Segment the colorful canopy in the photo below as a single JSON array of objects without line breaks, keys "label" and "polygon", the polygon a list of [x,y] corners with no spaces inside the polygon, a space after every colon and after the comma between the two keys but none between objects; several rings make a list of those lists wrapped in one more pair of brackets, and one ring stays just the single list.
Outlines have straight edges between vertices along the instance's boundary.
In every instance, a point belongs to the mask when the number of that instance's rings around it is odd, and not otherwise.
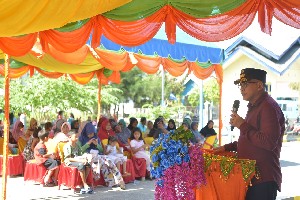
[{"label": "colorful canopy", "polygon": [[[174,44],[176,40],[176,26],[195,38],[205,41],[219,41],[231,38],[239,34],[247,28],[253,21],[257,12],[262,31],[271,34],[272,26],[272,17],[274,16],[280,21],[296,28],[300,28],[300,0],[294,0],[218,0],[203,1],[193,0],[188,0],[184,1],[174,0],[164,1],[166,0],[132,0],[130,3],[102,14],[78,22],[70,23],[61,28],[48,30],[37,25],[33,24],[40,32],[33,32],[29,34],[17,37],[4,37],[0,38],[0,49],[7,54],[15,56],[20,56],[24,55],[30,51],[38,37],[44,51],[50,45],[62,52],[68,53],[76,51],[82,47],[88,40],[92,32],[91,46],[96,49],[100,44],[100,39],[102,35],[115,43],[125,46],[135,46],[143,44],[150,40],[156,34],[163,24],[165,24],[167,37],[170,43]],[[13,36],[10,23],[2,22],[8,20],[1,20],[2,24],[2,36]],[[52,13],[48,20],[43,20],[43,23],[53,25],[50,20],[53,16]],[[27,27],[27,22],[18,21],[21,25],[14,27]],[[77,21],[80,17],[72,19]],[[21,34],[18,31],[15,36]],[[7,16],[2,15],[2,18]],[[10,33],[5,35],[5,32]]]},{"label": "colorful canopy", "polygon": [[188,44],[177,42],[172,45],[167,40],[157,39],[153,38],[146,43],[142,45],[133,47],[129,47],[121,46],[117,44],[112,42],[103,36],[101,39],[101,44],[107,49],[114,50],[116,51],[122,48],[129,52],[134,52],[136,53],[141,52],[147,55],[152,55],[155,53],[162,57],[170,57],[174,59],[180,60],[184,57],[186,59],[190,61],[198,61],[204,63],[209,62],[217,64],[222,63],[224,55],[223,54],[223,50],[219,48],[215,48],[211,47]]},{"label": "colorful canopy", "polygon": [[2,0],[0,3],[0,37],[6,37],[17,36],[25,34],[33,33],[50,29],[62,27],[68,23],[89,18],[108,11],[125,4],[132,0],[89,0],[85,1],[81,0],[56,1],[52,0],[44,0],[40,1],[34,0]]}]

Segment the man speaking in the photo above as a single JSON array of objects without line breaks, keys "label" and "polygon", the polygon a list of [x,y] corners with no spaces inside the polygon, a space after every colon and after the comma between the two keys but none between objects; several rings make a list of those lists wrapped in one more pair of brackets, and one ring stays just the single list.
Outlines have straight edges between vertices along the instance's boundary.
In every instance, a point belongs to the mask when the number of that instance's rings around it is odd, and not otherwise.
[{"label": "man speaking", "polygon": [[246,200],[275,200],[277,195],[277,190],[280,191],[281,187],[282,177],[279,159],[280,155],[285,127],[284,126],[284,116],[279,106],[273,98],[269,96],[265,90],[266,76],[266,71],[252,68],[248,68],[241,70],[240,78],[233,83],[239,86],[243,100],[248,101],[248,110],[245,120],[233,111],[231,115],[230,124],[240,130],[240,136],[237,142],[230,143],[214,149],[215,153],[226,151],[237,151],[238,158],[256,160],[256,172],[259,176],[258,180],[255,176],[251,181],[253,186],[249,186],[246,196]]}]

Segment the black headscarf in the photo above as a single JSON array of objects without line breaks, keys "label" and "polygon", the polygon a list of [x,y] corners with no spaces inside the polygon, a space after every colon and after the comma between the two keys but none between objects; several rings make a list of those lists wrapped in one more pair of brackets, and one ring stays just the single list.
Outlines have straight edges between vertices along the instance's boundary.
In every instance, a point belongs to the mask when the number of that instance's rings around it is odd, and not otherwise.
[{"label": "black headscarf", "polygon": [[214,135],[216,135],[217,134],[213,128],[210,128],[208,127],[209,123],[215,123],[211,120],[209,120],[207,124],[204,128],[202,128],[200,132],[204,137],[208,137]]},{"label": "black headscarf", "polygon": [[[167,130],[169,131],[174,130],[176,130],[176,125],[174,120],[172,119],[171,118],[168,122]],[[169,127],[169,123],[172,123],[173,124],[173,128]]]},{"label": "black headscarf", "polygon": [[163,121],[163,119],[159,117],[159,118],[156,119],[154,123],[153,127],[150,131],[148,135],[148,137],[153,137],[154,139],[158,138],[160,133],[162,133],[162,130],[158,128],[158,123],[162,121]]}]

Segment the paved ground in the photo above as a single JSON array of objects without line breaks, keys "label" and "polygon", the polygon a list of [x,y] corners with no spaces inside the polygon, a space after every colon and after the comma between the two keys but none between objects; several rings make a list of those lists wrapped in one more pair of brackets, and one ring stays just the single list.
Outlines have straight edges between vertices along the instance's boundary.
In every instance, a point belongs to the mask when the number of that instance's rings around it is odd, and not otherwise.
[{"label": "paved ground", "polygon": [[118,200],[120,199],[125,200],[150,200],[154,199],[154,181],[147,180],[142,182],[143,181],[135,181],[135,183],[130,183],[126,185],[126,190],[122,190],[118,187],[114,188],[109,188],[100,186],[96,187],[93,194],[74,194],[71,190],[62,187],[60,191],[57,187],[49,187],[45,188],[40,185],[37,185],[31,182],[24,183],[23,177],[14,177],[8,179],[7,200],[16,200],[20,199],[25,200],[55,200],[59,199],[74,200],[84,199],[87,200],[113,200],[111,199]]}]

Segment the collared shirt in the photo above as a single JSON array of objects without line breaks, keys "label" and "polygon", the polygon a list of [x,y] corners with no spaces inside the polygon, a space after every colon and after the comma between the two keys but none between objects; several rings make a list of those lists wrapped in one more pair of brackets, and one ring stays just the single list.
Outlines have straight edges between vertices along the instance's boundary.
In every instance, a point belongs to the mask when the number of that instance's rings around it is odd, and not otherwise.
[{"label": "collared shirt", "polygon": [[146,132],[147,126],[140,123],[137,125],[137,128],[139,128],[143,134],[144,133]]},{"label": "collared shirt", "polygon": [[253,105],[248,104],[248,111],[244,123],[240,127],[240,136],[237,142],[232,143],[225,145],[226,151],[237,150],[238,157],[241,159],[247,159],[256,160],[256,164],[260,174],[260,179],[252,178],[252,183],[253,185],[264,182],[273,181],[277,183],[280,192],[282,177],[279,159],[281,150],[285,127],[284,122],[284,116],[277,102],[265,92]]}]

